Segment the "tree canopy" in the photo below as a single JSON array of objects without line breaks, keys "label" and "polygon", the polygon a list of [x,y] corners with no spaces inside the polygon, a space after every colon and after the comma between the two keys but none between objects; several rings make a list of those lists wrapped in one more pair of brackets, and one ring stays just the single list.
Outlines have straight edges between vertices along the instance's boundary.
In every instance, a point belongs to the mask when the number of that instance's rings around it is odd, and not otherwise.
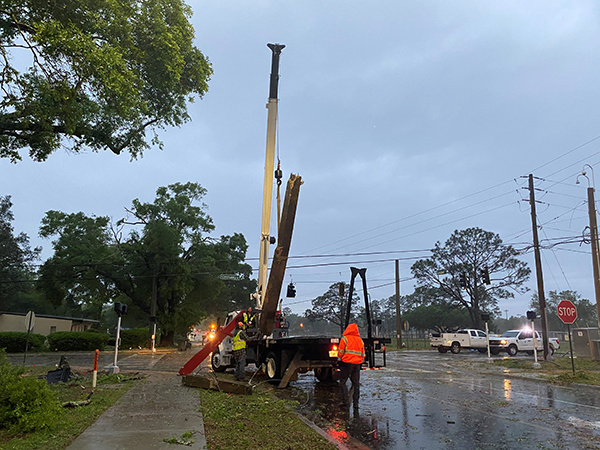
[{"label": "tree canopy", "polygon": [[[431,293],[432,303],[442,300],[452,304],[466,308],[469,312],[473,328],[481,328],[481,311],[498,314],[498,300],[513,297],[515,292],[523,293],[527,290],[523,285],[530,275],[530,270],[526,263],[517,259],[518,253],[512,246],[504,245],[497,234],[477,228],[470,228],[463,230],[456,230],[443,245],[439,242],[436,243],[430,258],[418,261],[410,268],[417,282],[417,289],[422,289],[425,300]],[[484,272],[487,268],[491,284],[485,285]],[[461,287],[461,273],[465,278],[465,287]]]},{"label": "tree canopy", "polygon": [[446,303],[437,303],[439,304],[423,305],[419,306],[403,314],[402,319],[409,322],[410,327],[420,330],[435,330],[439,332],[445,332],[466,327],[471,321],[468,311],[462,307],[454,307]]},{"label": "tree canopy", "polygon": [[[43,219],[40,236],[53,238],[54,254],[40,269],[41,287],[56,304],[73,295],[80,303],[91,302],[101,305],[119,296],[124,296],[131,307],[149,316],[151,312],[151,299],[155,288],[157,301],[157,322],[162,331],[165,344],[172,343],[175,332],[184,333],[192,325],[197,323],[209,314],[226,311],[235,306],[249,303],[250,294],[255,288],[251,267],[243,262],[248,247],[241,233],[214,239],[209,236],[214,226],[201,201],[206,191],[197,183],[175,184],[157,189],[156,199],[151,203],[134,200],[126,218],[112,225],[107,217],[89,217],[82,213],[68,214],[50,210]],[[242,275],[242,280],[226,283],[238,283],[238,287],[229,287],[219,276],[225,273]]]},{"label": "tree canopy", "polygon": [[[339,282],[331,285],[323,295],[317,297],[311,301],[313,307],[305,311],[305,316],[311,321],[326,321],[334,324],[340,327],[340,334],[342,334],[347,306],[347,296],[349,293],[349,285]],[[353,297],[351,315],[356,312],[359,306],[357,301],[358,297],[355,290]],[[339,294],[341,285],[344,289],[344,296],[342,299]]]},{"label": "tree canopy", "polygon": [[0,49],[3,67],[0,72],[0,157],[9,158],[14,162],[21,159],[19,151],[28,147],[31,159],[42,162],[54,151],[63,145],[77,152],[85,146],[94,151],[109,150],[117,154],[127,150],[134,159],[149,147],[146,134],[150,131],[153,135],[151,142],[160,144],[156,134],[158,129],[168,126],[178,126],[189,120],[186,103],[205,94],[212,71],[209,61],[193,44],[194,30],[189,21],[191,10],[182,0],[91,0],[0,0]]},{"label": "tree canopy", "polygon": [[29,242],[29,237],[24,233],[15,234],[13,224],[14,217],[11,210],[12,204],[10,196],[0,196],[0,310],[14,310],[19,298],[30,291],[32,277],[34,270],[31,264],[38,259],[41,248],[31,249]]}]

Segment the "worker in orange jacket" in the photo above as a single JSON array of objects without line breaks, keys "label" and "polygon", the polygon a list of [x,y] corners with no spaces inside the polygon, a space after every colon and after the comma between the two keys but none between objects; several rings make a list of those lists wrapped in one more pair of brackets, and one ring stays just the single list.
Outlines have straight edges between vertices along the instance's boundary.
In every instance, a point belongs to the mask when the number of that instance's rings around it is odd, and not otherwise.
[{"label": "worker in orange jacket", "polygon": [[360,336],[357,324],[351,322],[344,332],[339,344],[338,351],[338,358],[341,360],[340,365],[340,385],[343,405],[348,405],[350,401],[349,394],[346,383],[349,377],[352,384],[351,391],[353,391],[353,398],[354,408],[358,408],[360,379],[361,366],[365,356],[364,343]]}]

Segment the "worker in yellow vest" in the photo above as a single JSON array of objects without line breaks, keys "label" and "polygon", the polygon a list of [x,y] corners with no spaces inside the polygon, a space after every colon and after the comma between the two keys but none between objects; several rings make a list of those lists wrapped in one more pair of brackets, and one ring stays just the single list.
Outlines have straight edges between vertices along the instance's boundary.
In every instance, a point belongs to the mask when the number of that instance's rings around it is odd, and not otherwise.
[{"label": "worker in yellow vest", "polygon": [[244,330],[244,323],[240,321],[237,325],[233,335],[233,345],[232,349],[235,362],[235,381],[245,381],[246,352],[246,341],[248,340],[248,336]]},{"label": "worker in yellow vest", "polygon": [[343,405],[348,405],[350,401],[348,389],[346,385],[348,378],[350,378],[352,385],[351,389],[355,411],[358,408],[361,366],[365,356],[364,343],[360,336],[357,324],[351,322],[344,332],[339,344],[338,352],[338,356],[341,360],[340,365],[340,385]]},{"label": "worker in yellow vest", "polygon": [[253,322],[252,307],[248,307],[246,311],[243,314],[243,319],[242,321],[244,325],[245,329],[246,329],[253,326]]}]

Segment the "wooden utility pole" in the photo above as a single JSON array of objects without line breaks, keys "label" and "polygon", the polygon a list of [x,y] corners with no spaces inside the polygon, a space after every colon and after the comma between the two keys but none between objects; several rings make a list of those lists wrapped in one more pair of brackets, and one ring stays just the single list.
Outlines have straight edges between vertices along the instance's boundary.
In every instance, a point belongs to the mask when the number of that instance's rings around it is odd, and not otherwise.
[{"label": "wooden utility pole", "polygon": [[402,348],[402,331],[401,333],[402,325],[400,305],[400,291],[399,268],[399,260],[395,260],[395,283],[396,291],[395,295],[396,311],[396,317],[397,339],[397,349]]},{"label": "wooden utility pole", "polygon": [[265,294],[263,301],[259,324],[260,331],[263,335],[268,336],[273,332],[274,322],[286,268],[292,236],[300,188],[302,181],[301,177],[298,175],[291,174],[287,184],[284,200],[278,237],[278,244],[274,253],[272,263]]},{"label": "wooden utility pole", "polygon": [[590,186],[587,188],[588,200],[588,206],[590,226],[590,232],[592,255],[593,270],[595,291],[596,307],[597,305],[599,326],[600,328],[600,263],[599,265],[600,258],[599,254],[597,220],[596,215],[594,193],[594,188]]},{"label": "wooden utility pole", "polygon": [[531,211],[532,223],[532,227],[535,259],[537,280],[538,295],[541,318],[543,347],[544,351],[544,359],[548,360],[549,352],[548,332],[545,295],[543,281],[542,267],[539,246],[536,212],[533,175],[529,173],[529,187]]},{"label": "wooden utility pole", "polygon": [[157,314],[157,292],[158,288],[157,284],[158,264],[159,263],[155,263],[154,271],[153,275],[152,292],[151,306],[150,319],[150,326],[149,347],[154,353],[156,346],[157,320],[156,316]]}]

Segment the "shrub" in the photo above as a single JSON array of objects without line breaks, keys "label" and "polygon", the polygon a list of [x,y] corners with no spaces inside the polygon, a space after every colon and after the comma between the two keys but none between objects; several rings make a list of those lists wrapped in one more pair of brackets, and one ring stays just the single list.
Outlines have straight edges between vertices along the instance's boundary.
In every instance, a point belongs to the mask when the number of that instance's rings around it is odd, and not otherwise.
[{"label": "shrub", "polygon": [[12,366],[7,360],[4,352],[0,350],[0,428],[8,428],[10,432],[19,433],[51,428],[62,411],[60,404],[55,393],[51,391],[45,380],[41,380],[33,378],[20,376],[22,372],[19,368]]},{"label": "shrub", "polygon": [[[5,349],[7,353],[13,353],[24,352],[27,340],[27,332],[0,332],[0,349]],[[43,349],[46,338],[46,336],[38,334],[30,333],[29,338],[29,351],[38,351]]]},{"label": "shrub", "polygon": [[120,335],[121,341],[120,349],[138,348],[139,347],[145,348],[147,346],[149,338],[149,328],[136,328],[138,329],[122,330]]},{"label": "shrub", "polygon": [[57,332],[48,336],[48,341],[50,350],[63,351],[92,351],[96,349],[103,350],[105,346],[110,338],[107,334],[84,332]]}]

